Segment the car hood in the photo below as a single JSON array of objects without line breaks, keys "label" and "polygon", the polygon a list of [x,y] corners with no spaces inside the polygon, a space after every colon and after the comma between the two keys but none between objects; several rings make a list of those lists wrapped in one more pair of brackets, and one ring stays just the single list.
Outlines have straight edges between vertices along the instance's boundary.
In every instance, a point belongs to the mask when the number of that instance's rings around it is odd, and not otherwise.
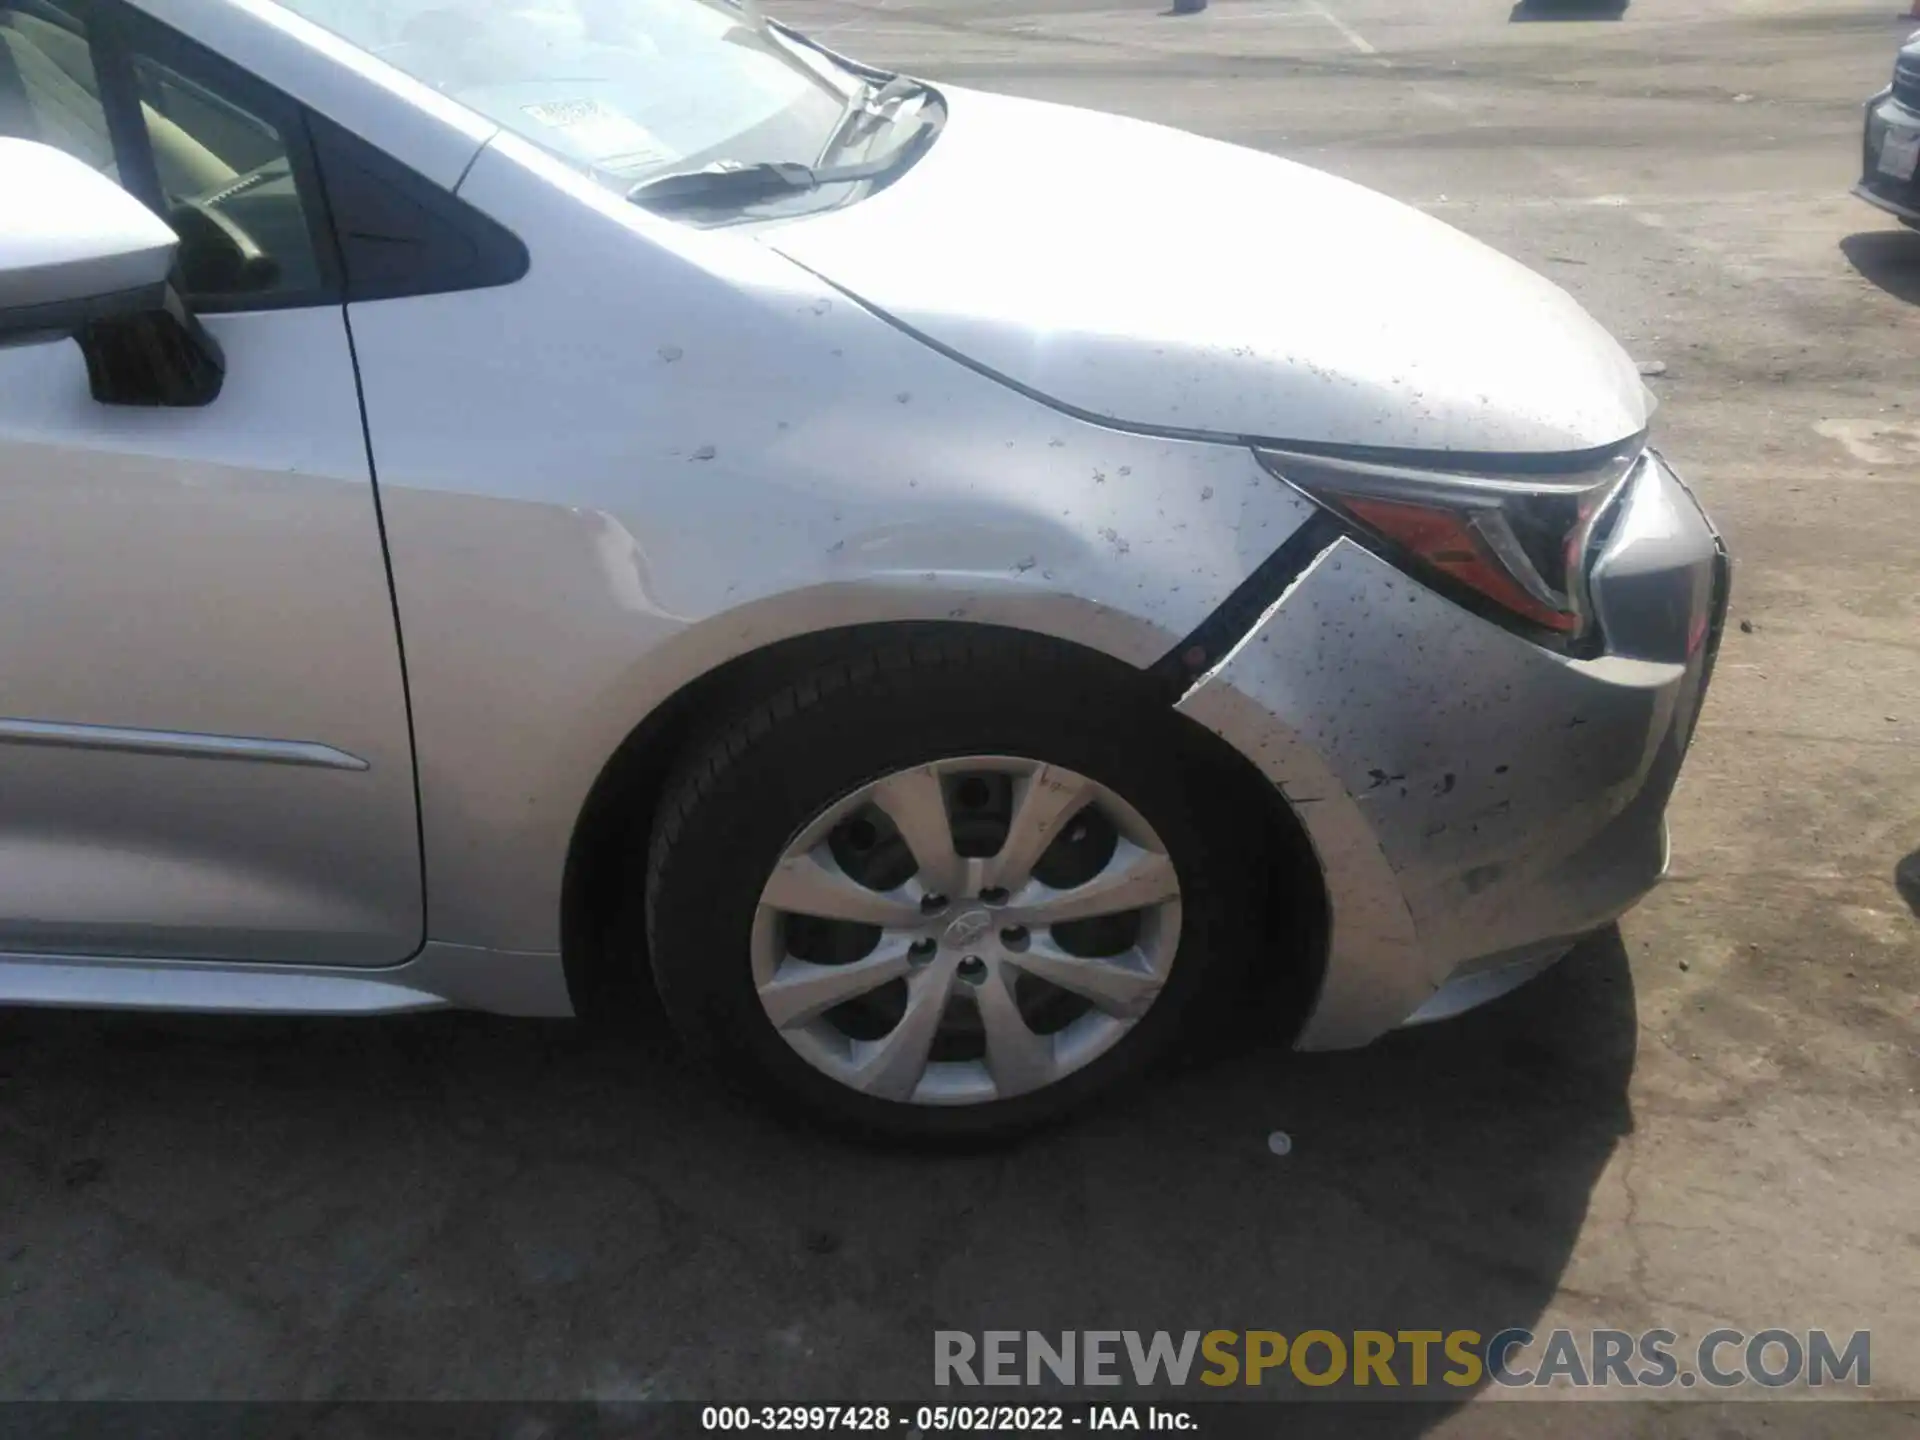
[{"label": "car hood", "polygon": [[1424,213],[1342,180],[1283,159],[1140,122],[1064,107],[943,87],[949,119],[929,153],[893,185],[854,205],[765,228],[763,242],[948,353],[1062,407],[1131,428],[1321,444],[1504,453],[1562,452],[1610,445],[1645,429],[1654,405],[1634,363],[1592,318],[1554,284]]}]

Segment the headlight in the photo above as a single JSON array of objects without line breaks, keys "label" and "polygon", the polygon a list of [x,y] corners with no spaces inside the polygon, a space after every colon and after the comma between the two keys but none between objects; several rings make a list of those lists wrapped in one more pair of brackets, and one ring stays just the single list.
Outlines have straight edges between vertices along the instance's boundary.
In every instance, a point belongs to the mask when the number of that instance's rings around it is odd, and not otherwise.
[{"label": "headlight", "polygon": [[1263,449],[1256,456],[1269,471],[1348,519],[1375,541],[1386,557],[1479,611],[1512,627],[1569,640],[1585,635],[1593,615],[1586,589],[1586,558],[1594,529],[1645,453],[1637,442],[1576,470],[1537,474],[1498,473],[1488,470],[1440,471],[1377,461]]}]

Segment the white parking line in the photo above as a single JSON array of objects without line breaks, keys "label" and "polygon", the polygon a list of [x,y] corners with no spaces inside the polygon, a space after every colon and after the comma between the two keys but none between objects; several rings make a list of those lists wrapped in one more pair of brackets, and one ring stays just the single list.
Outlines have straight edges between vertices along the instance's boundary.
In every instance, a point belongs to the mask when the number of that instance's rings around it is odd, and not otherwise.
[{"label": "white parking line", "polygon": [[[1727,271],[1749,282],[1765,279],[1764,272],[1738,259],[1725,247],[1696,232],[1671,228],[1664,216],[1642,208],[1620,196],[1590,194],[1591,182],[1560,160],[1535,147],[1518,147],[1518,153],[1560,184],[1575,193],[1560,203],[1617,207],[1641,225],[1667,235],[1712,257]],[[1395,63],[1377,49],[1367,38],[1318,0],[1303,0],[1303,4],[1337,30],[1353,49],[1390,71]],[[1454,95],[1418,82],[1409,82],[1408,89],[1429,104],[1455,114],[1465,114],[1468,108]],[[1467,124],[1478,129],[1489,122],[1468,117]]]},{"label": "white parking line", "polygon": [[[1305,8],[1334,28],[1357,51],[1365,56],[1377,58],[1379,53],[1376,47],[1346,22],[1316,0],[1305,0]],[[1392,63],[1381,58],[1380,63],[1388,66]]]}]

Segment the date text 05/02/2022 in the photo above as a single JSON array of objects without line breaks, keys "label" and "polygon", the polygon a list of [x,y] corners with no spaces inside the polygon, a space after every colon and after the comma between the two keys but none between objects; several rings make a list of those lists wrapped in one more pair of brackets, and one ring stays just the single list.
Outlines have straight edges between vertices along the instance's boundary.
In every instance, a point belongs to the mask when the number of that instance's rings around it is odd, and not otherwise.
[{"label": "date text 05/02/2022", "polygon": [[967,1432],[981,1433],[1134,1430],[1189,1432],[1199,1428],[1191,1412],[1174,1407],[1122,1404],[1044,1405],[942,1405],[906,1407],[847,1405],[704,1406],[701,1412],[701,1428],[706,1431],[814,1433],[878,1433],[900,1428],[922,1433]]}]

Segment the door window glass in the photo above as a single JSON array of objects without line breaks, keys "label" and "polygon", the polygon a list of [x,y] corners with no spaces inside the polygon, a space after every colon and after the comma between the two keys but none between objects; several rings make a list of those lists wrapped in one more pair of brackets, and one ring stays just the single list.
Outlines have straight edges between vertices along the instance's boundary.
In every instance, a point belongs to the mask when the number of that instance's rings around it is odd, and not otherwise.
[{"label": "door window glass", "polygon": [[[60,147],[121,182],[159,212],[180,236],[179,277],[189,303],[204,309],[241,309],[321,298],[323,272],[309,203],[303,196],[288,130],[300,123],[292,107],[249,95],[211,64],[199,63],[184,42],[146,45],[139,25],[107,21],[111,34],[90,33],[73,7],[50,0],[0,0],[0,133]],[[118,112],[139,118],[136,132],[117,136],[109,117]],[[115,76],[125,76],[123,93],[114,94]]]}]

